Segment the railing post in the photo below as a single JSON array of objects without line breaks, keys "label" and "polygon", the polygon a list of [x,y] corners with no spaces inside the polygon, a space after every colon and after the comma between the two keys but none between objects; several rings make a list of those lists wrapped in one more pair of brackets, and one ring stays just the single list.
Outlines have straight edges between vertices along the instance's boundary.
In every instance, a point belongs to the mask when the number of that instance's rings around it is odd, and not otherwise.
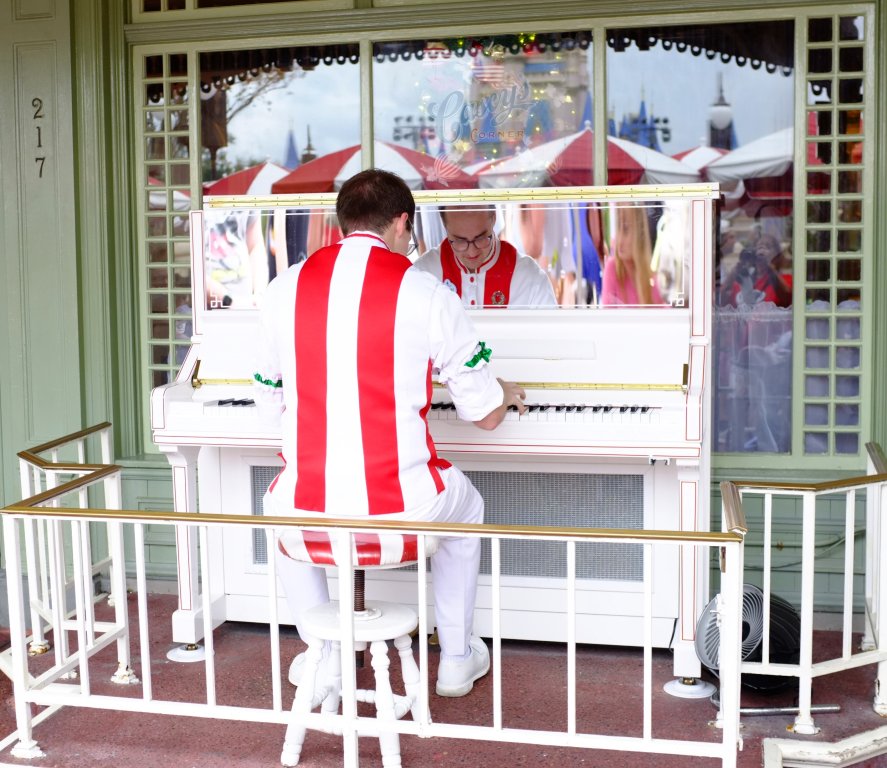
[{"label": "railing post", "polygon": [[[878,517],[874,525],[867,530],[867,535],[875,538],[871,550],[877,554],[873,569],[878,580],[875,586],[875,605],[870,606],[875,624],[874,630],[877,638],[877,650],[882,654],[887,653],[887,634],[884,620],[887,615],[887,586],[883,582],[884,569],[887,564],[887,538],[882,514],[887,510],[887,483],[882,482],[876,487]],[[880,661],[877,666],[877,671],[873,709],[882,717],[887,716],[887,661]],[[867,563],[867,569],[872,566]]]},{"label": "railing post", "polygon": [[12,677],[15,716],[18,741],[11,751],[16,758],[30,759],[45,756],[32,736],[31,706],[26,697],[28,682],[27,653],[25,644],[24,599],[22,583],[22,566],[19,548],[20,544],[15,517],[6,513],[3,517],[3,535],[7,576],[7,586],[11,649]]},{"label": "railing post", "polygon": [[[802,532],[801,599],[801,634],[800,639],[798,713],[793,726],[794,732],[810,736],[820,730],[814,723],[811,710],[812,702],[812,666],[813,662],[812,645],[815,565],[815,518],[817,495],[810,490],[803,493]],[[769,626],[764,629],[769,633]]]},{"label": "railing post", "polygon": [[737,759],[736,751],[742,747],[739,731],[742,624],[741,620],[743,609],[743,571],[744,551],[742,542],[723,546],[720,603],[718,614],[720,629],[719,662],[720,696],[719,725],[723,730],[724,755],[722,764],[723,768],[735,768]]}]

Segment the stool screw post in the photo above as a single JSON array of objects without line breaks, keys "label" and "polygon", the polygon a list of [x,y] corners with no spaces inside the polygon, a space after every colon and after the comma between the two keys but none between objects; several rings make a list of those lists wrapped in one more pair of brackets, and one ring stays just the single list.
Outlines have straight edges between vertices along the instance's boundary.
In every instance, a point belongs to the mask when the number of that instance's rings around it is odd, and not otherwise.
[{"label": "stool screw post", "polygon": [[[357,614],[365,611],[365,571],[362,569],[354,569],[354,609]],[[365,663],[365,655],[363,650],[355,651],[355,664],[357,669],[363,668]]]}]

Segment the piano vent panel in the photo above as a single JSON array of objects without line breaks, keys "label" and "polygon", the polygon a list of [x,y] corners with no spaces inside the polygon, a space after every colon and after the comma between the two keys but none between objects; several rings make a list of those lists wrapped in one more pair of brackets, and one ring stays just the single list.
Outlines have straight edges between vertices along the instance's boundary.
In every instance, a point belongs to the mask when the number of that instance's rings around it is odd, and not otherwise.
[{"label": "piano vent panel", "polygon": [[[263,516],[263,497],[270,484],[280,471],[280,467],[270,466],[251,466],[251,514],[257,516]],[[252,530],[253,552],[253,565],[266,565],[268,561],[268,556],[266,536],[264,530],[256,527]]]},{"label": "piano vent panel", "polygon": [[[595,528],[643,528],[643,479],[642,475],[468,471],[467,475],[485,499],[485,520],[490,523]],[[576,546],[577,578],[631,581],[643,581],[642,549],[640,545],[592,543]],[[501,548],[502,575],[544,578],[566,578],[566,547],[560,542],[502,540]],[[279,467],[252,466],[251,471],[251,515],[263,515],[262,501],[267,488],[279,471]],[[263,529],[252,529],[254,565],[268,564],[267,545]],[[491,573],[490,543],[485,540],[482,544],[481,573]]]},{"label": "piano vent panel", "polygon": [[[643,479],[642,475],[468,471],[468,475],[485,500],[485,521],[489,523],[578,527],[642,529],[644,516]],[[642,546],[637,544],[581,543],[576,546],[576,578],[630,581],[643,581]],[[560,542],[503,540],[501,544],[502,575],[544,578],[566,578],[566,546]],[[491,573],[490,543],[485,540],[482,544],[481,573]]]}]

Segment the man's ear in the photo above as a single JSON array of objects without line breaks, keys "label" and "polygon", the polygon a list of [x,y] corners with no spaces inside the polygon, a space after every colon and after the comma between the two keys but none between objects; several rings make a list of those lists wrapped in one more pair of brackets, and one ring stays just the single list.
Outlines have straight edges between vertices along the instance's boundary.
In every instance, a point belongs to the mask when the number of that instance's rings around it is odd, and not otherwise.
[{"label": "man's ear", "polygon": [[399,216],[398,221],[397,234],[399,236],[407,232],[409,217],[408,213],[404,212]]}]

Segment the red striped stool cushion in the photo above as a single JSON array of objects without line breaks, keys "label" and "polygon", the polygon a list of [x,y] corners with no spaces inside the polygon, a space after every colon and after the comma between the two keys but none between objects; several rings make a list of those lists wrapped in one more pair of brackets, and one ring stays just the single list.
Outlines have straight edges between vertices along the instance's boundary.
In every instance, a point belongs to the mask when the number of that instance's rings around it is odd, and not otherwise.
[{"label": "red striped stool cushion", "polygon": [[[352,536],[352,554],[354,566],[362,568],[370,567],[393,566],[415,562],[418,558],[418,536],[411,534],[387,533],[383,534],[367,533],[357,533]],[[338,565],[329,532],[305,529],[286,530],[280,537],[279,545],[284,554],[295,560],[320,565]],[[436,550],[436,540],[432,537],[426,537],[426,553],[430,555]]]}]

